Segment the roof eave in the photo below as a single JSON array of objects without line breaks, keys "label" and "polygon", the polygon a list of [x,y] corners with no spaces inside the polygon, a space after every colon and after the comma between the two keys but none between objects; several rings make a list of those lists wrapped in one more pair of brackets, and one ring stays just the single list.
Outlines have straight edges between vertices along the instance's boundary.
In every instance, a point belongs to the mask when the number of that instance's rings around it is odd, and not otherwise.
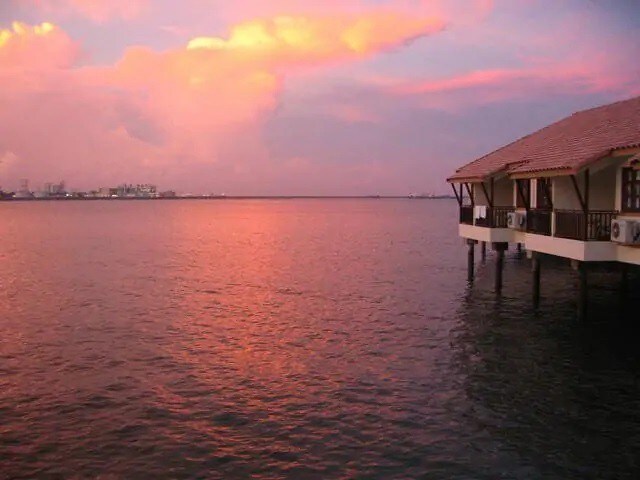
[{"label": "roof eave", "polygon": [[484,182],[487,177],[473,176],[461,176],[459,177],[454,176],[447,178],[447,182],[452,184],[459,183],[479,183]]},{"label": "roof eave", "polygon": [[520,164],[523,162],[513,162],[508,164],[507,164],[500,168],[489,172],[482,175],[462,175],[458,176],[454,174],[454,175],[446,179],[447,183],[481,183],[487,180],[489,180],[493,177],[497,177],[501,175],[508,174],[508,168],[516,164]]},{"label": "roof eave", "polygon": [[509,173],[509,177],[513,179],[520,179],[546,177],[574,175],[603,159],[612,155],[612,149],[608,149],[590,157],[573,167],[562,166],[540,169],[523,170]]},{"label": "roof eave", "polygon": [[513,180],[522,179],[527,179],[545,177],[550,177],[565,176],[572,175],[576,173],[572,168],[557,167],[555,168],[547,169],[529,170],[509,173],[509,178]]}]

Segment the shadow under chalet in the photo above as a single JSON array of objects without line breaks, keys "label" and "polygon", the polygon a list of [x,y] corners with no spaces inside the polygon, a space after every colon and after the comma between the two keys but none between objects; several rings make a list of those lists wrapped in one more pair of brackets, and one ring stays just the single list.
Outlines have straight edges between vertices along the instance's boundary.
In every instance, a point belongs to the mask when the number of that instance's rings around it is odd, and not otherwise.
[{"label": "shadow under chalet", "polygon": [[622,265],[640,265],[640,96],[627,100],[579,112],[513,142],[458,169],[448,180],[452,185],[460,206],[459,235],[469,241],[470,279],[473,278],[473,250],[476,243],[481,242],[483,255],[488,242],[497,253],[496,289],[501,290],[502,257],[510,242],[524,247],[534,260],[534,275],[538,284],[540,253],[572,259],[573,266],[581,272],[579,309],[586,308],[587,267],[590,262],[618,262]]}]

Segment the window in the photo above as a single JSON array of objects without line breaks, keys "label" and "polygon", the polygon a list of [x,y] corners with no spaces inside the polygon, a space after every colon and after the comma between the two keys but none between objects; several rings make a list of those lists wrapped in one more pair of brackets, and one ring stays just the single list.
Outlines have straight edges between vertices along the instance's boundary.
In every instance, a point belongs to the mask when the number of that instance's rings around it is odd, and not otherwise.
[{"label": "window", "polygon": [[551,178],[537,178],[536,199],[536,207],[542,209],[552,209],[551,196]]},{"label": "window", "polygon": [[[530,188],[530,180],[526,179],[517,179],[516,182],[516,206],[519,208],[529,208],[530,204],[530,199],[531,195]],[[524,202],[522,201],[524,196]]]},{"label": "window", "polygon": [[632,168],[622,168],[622,210],[629,212],[640,212],[640,170],[636,170]]}]

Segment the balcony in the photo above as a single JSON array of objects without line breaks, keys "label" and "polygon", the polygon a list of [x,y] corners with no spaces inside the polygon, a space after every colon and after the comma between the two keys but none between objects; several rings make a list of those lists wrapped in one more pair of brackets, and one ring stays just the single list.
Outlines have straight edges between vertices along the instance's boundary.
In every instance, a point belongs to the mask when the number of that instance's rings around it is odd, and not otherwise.
[{"label": "balcony", "polygon": [[552,232],[551,228],[552,222],[552,211],[548,209],[530,209],[527,214],[526,227],[527,232],[541,235],[550,236]]},{"label": "balcony", "polygon": [[583,241],[609,241],[611,236],[611,222],[616,216],[618,212],[608,211],[591,211],[586,214],[580,210],[557,210],[555,213],[555,236],[561,238],[571,239]]},{"label": "balcony", "polygon": [[[609,241],[611,233],[611,223],[618,213],[611,211],[591,211],[586,214],[581,210],[564,210],[530,209],[527,214],[526,233],[583,241]],[[460,210],[460,223],[462,224],[494,229],[502,229],[507,228],[508,213],[514,211],[514,207],[485,207],[485,215],[480,218],[474,218],[478,213],[473,206],[462,206]]]},{"label": "balcony", "polygon": [[459,224],[474,225],[474,208],[475,207],[471,206],[464,205],[460,207],[460,217]]},{"label": "balcony", "polygon": [[478,218],[474,218],[478,212],[476,211],[474,206],[463,205],[465,206],[460,207],[460,223],[463,224],[489,228],[508,228],[507,220],[509,212],[513,212],[515,207],[484,207],[485,216]]},{"label": "balcony", "polygon": [[486,216],[481,218],[475,218],[475,225],[488,228],[508,228],[507,221],[508,213],[514,211],[514,207],[486,207]]}]

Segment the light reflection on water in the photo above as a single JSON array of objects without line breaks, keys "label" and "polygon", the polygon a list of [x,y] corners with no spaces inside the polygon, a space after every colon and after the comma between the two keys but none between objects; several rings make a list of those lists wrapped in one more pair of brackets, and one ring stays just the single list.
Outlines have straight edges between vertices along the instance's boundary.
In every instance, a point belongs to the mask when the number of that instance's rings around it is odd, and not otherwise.
[{"label": "light reflection on water", "polygon": [[543,265],[543,301],[537,312],[530,305],[529,263],[511,252],[506,261],[504,296],[492,294],[492,257],[479,270],[475,286],[466,286],[466,252],[456,233],[456,202],[405,200],[294,200],[290,201],[223,201],[20,203],[0,204],[0,417],[0,466],[7,477],[61,476],[273,478],[635,478],[640,437],[637,337],[618,325],[616,294],[600,288],[616,279],[609,273],[594,274],[593,325],[583,326],[573,323],[574,274],[562,261]]}]

